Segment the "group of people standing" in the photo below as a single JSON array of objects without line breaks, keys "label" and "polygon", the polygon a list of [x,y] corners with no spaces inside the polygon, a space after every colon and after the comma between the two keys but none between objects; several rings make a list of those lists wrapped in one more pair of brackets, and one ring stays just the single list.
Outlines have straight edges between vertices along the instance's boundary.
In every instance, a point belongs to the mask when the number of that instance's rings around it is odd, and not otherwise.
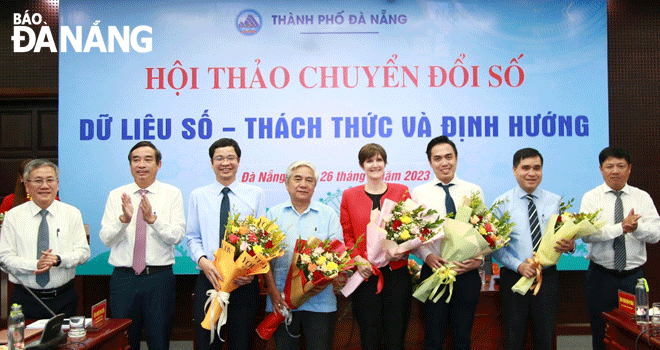
[{"label": "group of people standing", "polygon": [[[354,316],[359,326],[362,349],[403,349],[411,309],[412,285],[406,254],[391,257],[389,264],[377,269],[368,262],[366,229],[372,209],[380,209],[385,198],[397,202],[411,197],[417,203],[436,210],[441,217],[455,212],[462,198],[476,193],[483,200],[482,188],[455,177],[459,154],[454,143],[444,135],[430,140],[425,153],[436,178],[411,190],[404,185],[383,182],[388,155],[381,145],[370,143],[360,149],[357,161],[366,174],[366,183],[343,192],[339,216],[331,207],[312,199],[319,175],[314,165],[305,161],[294,162],[286,169],[285,186],[290,198],[266,211],[265,194],[260,187],[236,181],[242,152],[235,139],[219,139],[208,148],[215,181],[191,192],[186,218],[181,190],[156,180],[163,155],[150,141],[139,142],[129,151],[128,159],[134,182],[109,192],[99,237],[110,250],[109,262],[114,268],[110,281],[109,307],[112,318],[130,318],[129,338],[132,349],[139,349],[143,328],[149,349],[168,349],[175,307],[174,247],[185,238],[191,257],[200,271],[194,289],[193,311],[197,349],[220,349],[225,338],[229,349],[249,349],[253,338],[259,297],[259,285],[253,276],[235,278],[236,289],[230,293],[227,322],[221,329],[224,336],[209,343],[211,332],[201,327],[208,290],[217,289],[223,277],[213,265],[213,254],[223,239],[229,213],[274,219],[286,237],[286,255],[271,261],[271,270],[265,277],[268,294],[266,311],[281,310],[285,304],[282,294],[296,238],[340,239],[353,250],[356,272],[366,279],[351,296]],[[76,266],[86,262],[90,253],[79,210],[56,200],[59,181],[58,167],[45,159],[28,162],[22,177],[31,200],[7,212],[0,236],[0,264],[29,288],[56,312],[74,315],[78,299],[72,284]],[[597,212],[608,225],[583,240],[588,243],[587,298],[592,327],[594,349],[602,349],[605,324],[600,314],[616,307],[618,289],[632,292],[646,258],[645,244],[660,241],[660,218],[649,194],[627,184],[631,169],[630,155],[623,148],[607,147],[598,155],[604,183],[583,195],[580,212]],[[524,148],[513,154],[513,172],[518,185],[497,198],[496,214],[509,213],[514,224],[509,245],[492,254],[502,264],[500,290],[507,349],[522,349],[528,321],[533,325],[535,349],[551,349],[558,308],[559,276],[554,265],[543,270],[543,282],[538,295],[513,293],[510,288],[521,276],[534,277],[537,272],[526,259],[531,258],[550,216],[560,212],[560,196],[540,188],[543,170],[543,157],[536,149]],[[483,264],[483,257],[453,262],[457,275],[451,301],[427,301],[423,307],[425,318],[425,349],[442,349],[449,328],[454,349],[470,349],[470,335],[482,282],[476,269]],[[313,296],[293,313],[288,325],[281,325],[274,335],[277,349],[299,349],[298,333],[304,335],[307,349],[331,349],[336,317],[336,298],[331,288],[312,289]],[[411,252],[424,262],[421,274],[422,279],[449,262],[442,257],[440,239]],[[18,286],[12,292],[11,301],[23,304],[27,318],[46,318],[50,315]],[[575,249],[574,239],[557,241],[556,252],[569,253]],[[382,292],[377,293],[378,279],[383,278]]]}]

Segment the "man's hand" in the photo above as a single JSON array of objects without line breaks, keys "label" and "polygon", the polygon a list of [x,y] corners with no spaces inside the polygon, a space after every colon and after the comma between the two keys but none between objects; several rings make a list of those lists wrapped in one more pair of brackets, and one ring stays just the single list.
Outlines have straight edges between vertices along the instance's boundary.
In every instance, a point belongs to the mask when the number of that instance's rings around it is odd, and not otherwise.
[{"label": "man's hand", "polygon": [[49,270],[53,265],[57,263],[57,255],[53,254],[52,253],[52,249],[48,249],[47,251],[43,251],[41,252],[42,254],[40,258],[37,263],[37,269],[34,274],[40,274]]},{"label": "man's hand", "polygon": [[144,221],[149,224],[153,224],[156,220],[157,216],[153,213],[151,205],[145,193],[142,197],[140,204],[140,209],[142,210],[143,216]]},{"label": "man's hand", "polygon": [[518,273],[522,275],[527,278],[533,278],[537,275],[537,271],[530,263],[524,262],[518,266]]},{"label": "man's hand", "polygon": [[269,294],[271,298],[271,300],[273,311],[279,314],[281,309],[287,306],[286,303],[282,297],[281,292],[275,287],[271,288],[269,288]]},{"label": "man's hand", "polygon": [[639,218],[642,216],[634,213],[634,207],[629,213],[627,217],[623,220],[621,224],[623,229],[624,233],[629,233],[633,232],[637,229],[638,223]]},{"label": "man's hand", "polygon": [[429,254],[425,259],[425,263],[431,268],[435,270],[436,269],[448,263],[448,261],[435,254]]},{"label": "man's hand", "polygon": [[234,284],[240,287],[241,286],[246,285],[252,282],[254,278],[254,275],[252,275],[248,276],[236,277],[233,281]]},{"label": "man's hand", "polygon": [[575,248],[575,239],[574,237],[570,239],[563,239],[559,241],[557,241],[554,250],[559,253],[564,253],[573,251]]},{"label": "man's hand", "polygon": [[402,259],[406,254],[408,252],[395,253],[394,255],[390,255],[390,251],[386,251],[386,256],[389,261],[394,261]]},{"label": "man's hand", "polygon": [[217,270],[213,264],[213,262],[208,259],[204,256],[199,259],[198,264],[204,273],[207,278],[212,284],[215,290],[220,290],[220,286],[219,281],[223,281],[221,274]]},{"label": "man's hand", "polygon": [[459,275],[472,270],[479,267],[484,262],[480,259],[472,258],[473,259],[468,259],[461,262],[455,261],[453,261],[453,264],[457,266],[451,268],[457,272],[457,275]]},{"label": "man's hand", "polygon": [[120,222],[124,223],[125,224],[130,223],[131,219],[132,219],[133,207],[131,201],[131,199],[129,195],[123,192],[122,197],[122,210],[123,214],[119,217]]},{"label": "man's hand", "polygon": [[356,263],[357,271],[365,280],[369,278],[373,274],[372,269],[371,263],[369,261],[358,255],[359,256],[356,256],[354,260]]}]

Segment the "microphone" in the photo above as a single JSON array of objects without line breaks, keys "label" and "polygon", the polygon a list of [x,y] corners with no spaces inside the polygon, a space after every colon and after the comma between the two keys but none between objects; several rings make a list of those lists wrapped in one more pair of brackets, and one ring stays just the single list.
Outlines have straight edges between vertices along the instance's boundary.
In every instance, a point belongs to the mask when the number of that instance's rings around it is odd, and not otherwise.
[{"label": "microphone", "polygon": [[29,288],[16,276],[10,272],[6,265],[2,262],[0,262],[0,268],[9,275],[13,277],[18,282],[17,284],[21,286],[53,316],[45,325],[40,340],[25,347],[26,350],[54,350],[58,349],[60,345],[65,344],[67,340],[67,333],[61,331],[61,329],[64,318],[63,314],[57,315]]},{"label": "microphone", "polygon": [[18,283],[21,286],[36,300],[53,316],[56,316],[56,314],[38,297],[34,293],[31,289],[24,285],[24,283],[16,276],[12,273],[10,272],[5,263],[0,261],[0,268],[9,275],[13,277]]}]

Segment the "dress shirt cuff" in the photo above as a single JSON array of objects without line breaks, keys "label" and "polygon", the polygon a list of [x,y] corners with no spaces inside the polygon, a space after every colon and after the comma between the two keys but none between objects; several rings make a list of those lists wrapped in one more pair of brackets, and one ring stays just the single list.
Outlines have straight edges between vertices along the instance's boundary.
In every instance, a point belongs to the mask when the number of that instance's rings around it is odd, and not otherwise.
[{"label": "dress shirt cuff", "polygon": [[650,223],[642,222],[640,221],[636,230],[630,233],[628,233],[641,242],[650,243],[657,243],[660,237],[659,238],[658,228],[654,225]]},{"label": "dress shirt cuff", "polygon": [[[195,264],[199,267],[198,262],[199,264],[199,260],[203,257],[206,257],[206,254],[200,249],[201,250],[196,250],[192,252],[191,253],[191,257]],[[207,258],[208,260],[208,257]]]},{"label": "dress shirt cuff", "polygon": [[429,249],[423,246],[422,246],[417,249],[418,250],[413,251],[413,254],[419,258],[424,264],[426,259],[426,258],[431,252]]},{"label": "dress shirt cuff", "polygon": [[160,238],[164,243],[171,244],[178,244],[178,241],[173,241],[172,236],[172,228],[173,226],[165,222],[163,219],[157,218],[153,224],[148,224],[153,230],[156,234],[156,236]]}]

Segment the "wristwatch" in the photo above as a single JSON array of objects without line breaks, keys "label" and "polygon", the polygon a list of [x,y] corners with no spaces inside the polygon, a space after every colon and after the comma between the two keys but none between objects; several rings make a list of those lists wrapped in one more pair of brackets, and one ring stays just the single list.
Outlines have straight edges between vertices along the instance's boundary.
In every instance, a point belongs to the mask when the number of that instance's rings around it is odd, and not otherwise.
[{"label": "wristwatch", "polygon": [[62,261],[60,256],[58,254],[57,257],[57,262],[53,265],[57,267],[60,266]]}]

